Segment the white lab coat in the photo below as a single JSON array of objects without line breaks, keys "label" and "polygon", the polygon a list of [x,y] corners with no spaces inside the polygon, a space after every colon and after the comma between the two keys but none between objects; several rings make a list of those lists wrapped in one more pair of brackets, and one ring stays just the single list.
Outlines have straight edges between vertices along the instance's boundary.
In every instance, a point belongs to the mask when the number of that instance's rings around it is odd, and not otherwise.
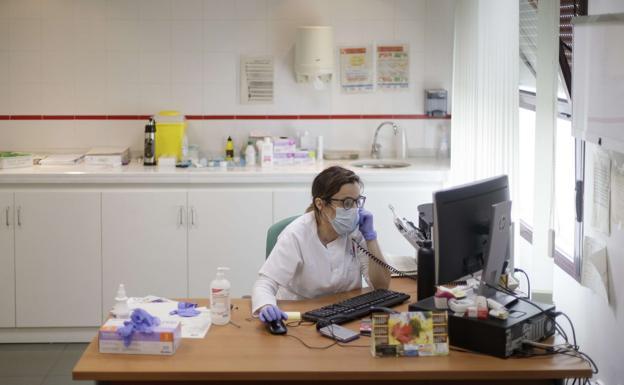
[{"label": "white lab coat", "polygon": [[274,248],[259,272],[259,277],[254,286],[252,293],[252,311],[255,315],[261,307],[268,304],[276,305],[276,299],[299,300],[308,299],[356,289],[362,287],[362,276],[369,285],[368,266],[369,259],[365,254],[354,249],[351,238],[366,249],[366,244],[360,232],[357,230],[347,236],[342,236],[324,246],[318,236],[314,212],[308,212],[289,224],[281,233]]}]

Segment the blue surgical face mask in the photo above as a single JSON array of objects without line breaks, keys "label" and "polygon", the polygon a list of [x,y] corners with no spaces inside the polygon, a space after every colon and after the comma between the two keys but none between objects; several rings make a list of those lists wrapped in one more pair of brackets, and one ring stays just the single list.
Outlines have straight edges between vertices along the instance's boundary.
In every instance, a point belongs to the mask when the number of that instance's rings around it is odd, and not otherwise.
[{"label": "blue surgical face mask", "polygon": [[340,235],[347,235],[351,233],[356,230],[359,222],[359,210],[356,208],[346,209],[339,207],[336,210],[336,217],[332,220],[330,222],[335,231]]}]

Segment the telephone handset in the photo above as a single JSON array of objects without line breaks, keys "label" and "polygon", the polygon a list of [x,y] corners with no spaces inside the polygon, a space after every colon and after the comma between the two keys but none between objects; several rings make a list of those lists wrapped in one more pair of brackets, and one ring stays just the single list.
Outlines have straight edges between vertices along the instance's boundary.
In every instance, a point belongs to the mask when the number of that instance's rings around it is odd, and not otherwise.
[{"label": "telephone handset", "polygon": [[410,279],[417,280],[417,276],[413,275],[418,272],[416,270],[406,271],[401,271],[381,260],[377,257],[371,252],[363,247],[357,242],[352,238],[351,240],[354,248],[368,256],[374,262],[383,267],[392,273]]}]

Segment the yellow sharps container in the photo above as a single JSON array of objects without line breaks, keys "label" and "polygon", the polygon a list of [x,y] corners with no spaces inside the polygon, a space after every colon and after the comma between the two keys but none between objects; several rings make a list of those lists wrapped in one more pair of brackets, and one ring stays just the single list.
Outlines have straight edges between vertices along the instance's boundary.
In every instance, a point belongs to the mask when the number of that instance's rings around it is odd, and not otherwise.
[{"label": "yellow sharps container", "polygon": [[169,110],[167,111],[161,111],[153,117],[156,123],[155,148],[156,160],[162,156],[169,157],[175,157],[178,161],[182,161],[182,149],[187,123],[184,115],[177,111]]}]

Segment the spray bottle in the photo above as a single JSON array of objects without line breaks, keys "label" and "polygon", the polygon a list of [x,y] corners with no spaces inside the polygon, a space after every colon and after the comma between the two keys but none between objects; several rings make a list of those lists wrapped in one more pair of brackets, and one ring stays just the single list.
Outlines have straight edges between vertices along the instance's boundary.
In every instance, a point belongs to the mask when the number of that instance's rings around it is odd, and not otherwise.
[{"label": "spray bottle", "polygon": [[213,324],[218,325],[224,325],[229,323],[231,314],[230,313],[230,282],[225,277],[225,272],[231,270],[227,267],[218,267],[216,278],[211,283],[211,292],[210,296],[211,308],[211,319]]}]

